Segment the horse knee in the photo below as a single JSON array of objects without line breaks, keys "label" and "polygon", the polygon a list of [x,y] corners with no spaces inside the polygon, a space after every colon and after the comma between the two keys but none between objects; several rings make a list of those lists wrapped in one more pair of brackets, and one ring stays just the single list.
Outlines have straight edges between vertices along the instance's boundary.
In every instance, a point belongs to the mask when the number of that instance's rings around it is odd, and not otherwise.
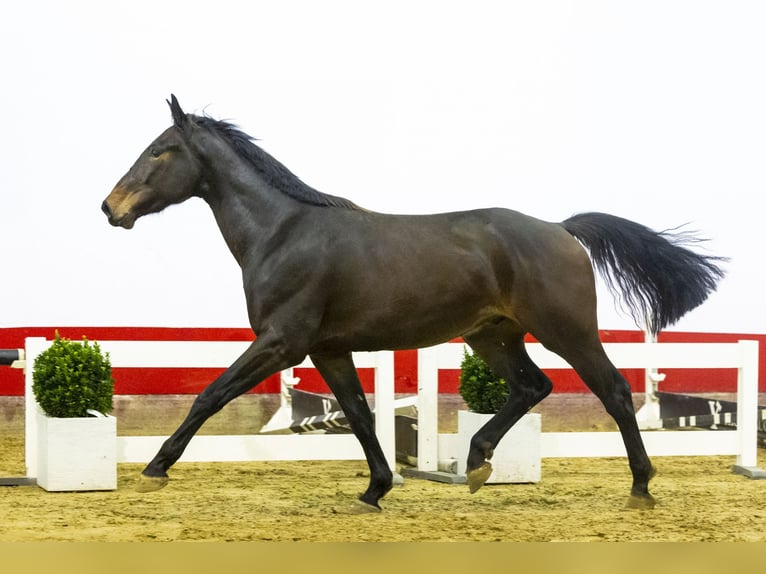
[{"label": "horse knee", "polygon": [[209,387],[207,387],[196,397],[194,398],[187,416],[187,419],[191,418],[195,419],[201,417],[205,419],[221,410],[222,406],[219,406],[220,402],[212,393],[206,392]]},{"label": "horse knee", "polygon": [[552,392],[553,388],[553,384],[551,380],[541,372],[537,378],[536,383],[534,390],[534,395],[533,399],[535,404],[540,401],[546,397]]}]

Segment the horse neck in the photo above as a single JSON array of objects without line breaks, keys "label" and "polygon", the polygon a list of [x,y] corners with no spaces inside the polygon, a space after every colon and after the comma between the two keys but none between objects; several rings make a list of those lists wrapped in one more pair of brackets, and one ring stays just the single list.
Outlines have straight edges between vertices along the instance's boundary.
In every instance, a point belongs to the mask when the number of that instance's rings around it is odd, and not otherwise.
[{"label": "horse neck", "polygon": [[210,207],[225,241],[236,260],[242,267],[246,253],[256,251],[259,245],[267,245],[274,236],[280,234],[301,207],[297,202],[279,190],[270,185],[256,172],[250,169],[235,169],[224,173],[213,173],[207,178],[208,190],[203,197]]}]

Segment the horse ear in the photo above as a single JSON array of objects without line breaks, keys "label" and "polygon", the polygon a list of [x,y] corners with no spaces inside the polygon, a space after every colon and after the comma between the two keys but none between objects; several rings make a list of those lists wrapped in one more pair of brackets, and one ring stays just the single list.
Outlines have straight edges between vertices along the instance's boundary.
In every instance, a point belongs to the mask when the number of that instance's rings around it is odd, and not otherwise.
[{"label": "horse ear", "polygon": [[172,117],[175,125],[178,127],[183,129],[187,127],[189,123],[189,120],[186,114],[182,110],[178,101],[174,94],[171,94],[171,100],[166,100],[171,110]]}]

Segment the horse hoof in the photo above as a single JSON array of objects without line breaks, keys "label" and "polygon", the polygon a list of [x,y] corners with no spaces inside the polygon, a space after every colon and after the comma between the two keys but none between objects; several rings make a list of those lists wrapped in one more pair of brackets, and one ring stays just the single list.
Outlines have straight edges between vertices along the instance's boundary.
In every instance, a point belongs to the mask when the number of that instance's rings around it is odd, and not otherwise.
[{"label": "horse hoof", "polygon": [[334,508],[332,513],[347,515],[359,515],[379,513],[383,510],[380,507],[366,503],[360,500],[356,500],[346,508],[340,509]]},{"label": "horse hoof", "polygon": [[466,475],[466,480],[470,493],[472,494],[479,490],[486,482],[489,478],[492,472],[492,465],[488,462],[484,462],[479,468],[468,471]]},{"label": "horse hoof", "polygon": [[636,495],[631,495],[628,500],[626,505],[626,509],[637,510],[650,510],[654,508],[656,504],[655,498],[650,494],[640,496]]},{"label": "horse hoof", "polygon": [[136,484],[135,491],[141,493],[151,492],[159,490],[168,484],[169,480],[168,476],[160,477],[151,477],[141,474],[138,483]]}]

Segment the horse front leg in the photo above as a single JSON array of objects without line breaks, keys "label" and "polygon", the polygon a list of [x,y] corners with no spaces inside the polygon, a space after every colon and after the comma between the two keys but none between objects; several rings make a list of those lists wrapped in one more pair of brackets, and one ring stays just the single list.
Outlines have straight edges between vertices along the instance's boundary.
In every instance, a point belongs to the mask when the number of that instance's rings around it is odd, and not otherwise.
[{"label": "horse front leg", "polygon": [[257,339],[251,345],[229,368],[202,391],[194,401],[186,418],[174,433],[165,441],[156,455],[143,470],[136,488],[137,492],[149,492],[161,489],[169,482],[167,471],[181,456],[194,435],[211,416],[221,410],[227,403],[254,387],[267,377],[300,361],[283,351],[286,347],[273,338],[265,336]]},{"label": "horse front leg", "polygon": [[359,502],[351,511],[357,513],[380,512],[379,500],[393,487],[393,474],[389,466],[374,430],[373,417],[367,402],[350,352],[339,355],[311,355],[312,361],[334,394],[365,454],[370,471],[370,480],[367,490],[358,498]]}]

